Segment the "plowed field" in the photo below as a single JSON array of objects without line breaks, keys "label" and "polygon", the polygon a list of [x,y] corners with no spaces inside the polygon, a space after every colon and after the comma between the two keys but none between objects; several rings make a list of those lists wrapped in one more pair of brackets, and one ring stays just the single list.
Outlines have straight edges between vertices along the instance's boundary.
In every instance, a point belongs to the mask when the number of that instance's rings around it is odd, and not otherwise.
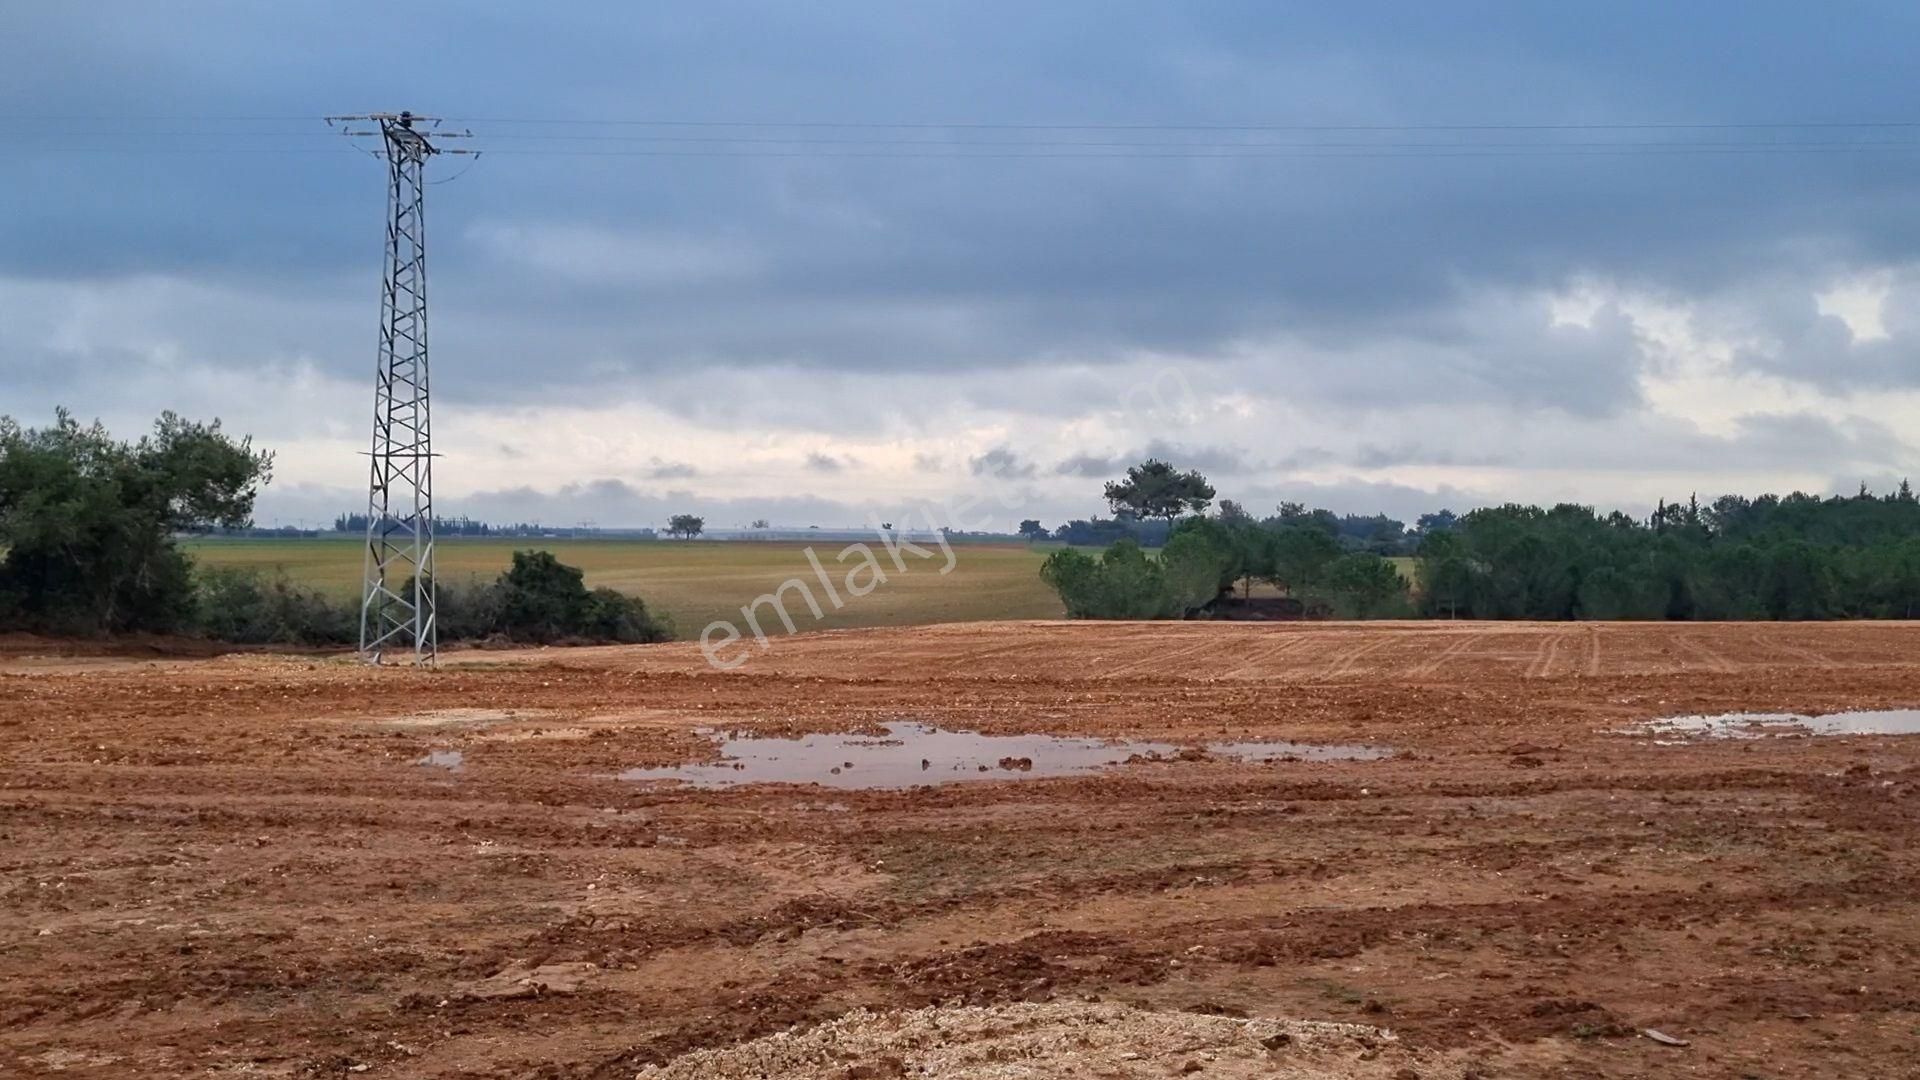
[{"label": "plowed field", "polygon": [[[1273,1075],[1879,1077],[1920,1073],[1920,736],[1659,738],[1622,729],[1672,714],[1920,707],[1920,624],[1716,625],[989,623],[797,635],[728,673],[708,669],[695,645],[449,654],[438,670],[368,669],[341,658],[61,656],[27,645],[0,659],[0,1075],[578,1077],[736,1075],[725,1062],[788,1061],[768,1049],[716,1052],[792,1028],[868,1013],[781,1052],[826,1077],[914,1075],[916,1053],[994,1062],[981,1076]],[[902,720],[976,732],[1122,738],[1194,748],[1084,776],[1049,778],[1004,766],[973,782],[892,791],[783,785],[706,789],[621,781],[619,771],[713,758],[708,728],[768,735],[859,731]],[[1387,759],[1244,761],[1201,750],[1206,744],[1268,739],[1391,747]],[[1324,1044],[1179,1015],[1340,1022],[1393,1033]],[[1056,1031],[1079,1042],[1021,1063]],[[949,1028],[964,1046],[929,1047]]]}]

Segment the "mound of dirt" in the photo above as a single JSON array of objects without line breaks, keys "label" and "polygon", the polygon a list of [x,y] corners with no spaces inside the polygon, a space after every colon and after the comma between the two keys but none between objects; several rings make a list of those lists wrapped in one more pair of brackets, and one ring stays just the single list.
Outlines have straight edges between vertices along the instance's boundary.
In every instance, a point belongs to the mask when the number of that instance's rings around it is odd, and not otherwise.
[{"label": "mound of dirt", "polygon": [[1020,1003],[987,1007],[943,1007],[881,1014],[858,1010],[819,1026],[784,1032],[728,1048],[700,1050],[640,1072],[636,1080],[882,1080],[899,1077],[963,1080],[1055,1080],[1059,1078],[1267,1078],[1273,1080],[1382,1080],[1421,1074],[1412,1055],[1388,1031],[1354,1024],[1262,1019],[1246,1020],[1188,1013],[1146,1011],[1113,1004]]}]

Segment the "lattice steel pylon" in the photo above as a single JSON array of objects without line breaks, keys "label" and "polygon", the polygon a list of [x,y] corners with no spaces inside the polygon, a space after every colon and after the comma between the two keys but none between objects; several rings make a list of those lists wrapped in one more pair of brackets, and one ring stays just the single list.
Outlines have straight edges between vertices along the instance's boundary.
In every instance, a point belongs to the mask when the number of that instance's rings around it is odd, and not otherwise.
[{"label": "lattice steel pylon", "polygon": [[[359,646],[363,657],[376,664],[390,654],[409,649],[415,662],[432,663],[438,654],[434,575],[434,527],[424,204],[424,172],[427,159],[440,152],[420,127],[438,121],[404,112],[329,118],[329,123],[346,120],[349,136],[379,135],[389,176],[387,232],[375,390]],[[351,130],[353,120],[378,124],[378,132]]]}]

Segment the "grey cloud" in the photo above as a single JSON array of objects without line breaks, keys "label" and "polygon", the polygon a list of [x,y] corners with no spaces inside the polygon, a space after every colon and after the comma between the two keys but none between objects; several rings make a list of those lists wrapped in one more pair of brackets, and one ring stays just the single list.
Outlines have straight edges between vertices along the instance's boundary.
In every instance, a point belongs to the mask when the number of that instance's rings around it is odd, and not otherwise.
[{"label": "grey cloud", "polygon": [[1364,444],[1356,448],[1350,459],[1350,463],[1364,469],[1382,469],[1409,464],[1449,466],[1505,466],[1515,463],[1514,454],[1501,452],[1488,453],[1460,452],[1448,448],[1427,446],[1409,442],[1388,445]]},{"label": "grey cloud", "polygon": [[1857,416],[1844,424],[1812,413],[1759,413],[1740,418],[1736,435],[1726,443],[1735,458],[1743,462],[1805,467],[1825,464],[1860,463],[1879,468],[1914,459],[1917,451],[1885,425]]},{"label": "grey cloud", "polygon": [[1421,514],[1444,508],[1461,512],[1505,500],[1493,495],[1446,486],[1428,488],[1399,484],[1355,480],[1324,483],[1256,484],[1226,496],[1240,502],[1257,518],[1272,514],[1280,503],[1289,501],[1356,514],[1384,513],[1401,521],[1412,522]]},{"label": "grey cloud", "polygon": [[804,462],[804,467],[813,472],[828,474],[839,473],[845,469],[846,464],[842,459],[817,451],[807,453]]},{"label": "grey cloud", "polygon": [[981,455],[969,459],[969,470],[976,476],[990,476],[1000,479],[1030,479],[1036,471],[1033,464],[1022,459],[1008,448],[1003,446],[990,449]]},{"label": "grey cloud", "polygon": [[1132,460],[1136,462],[1149,458],[1161,459],[1182,469],[1192,469],[1209,473],[1235,474],[1247,471],[1248,465],[1241,451],[1228,447],[1180,444],[1158,439],[1150,441]]},{"label": "grey cloud", "polygon": [[1140,449],[1131,453],[1107,456],[1082,452],[1072,455],[1056,464],[1053,469],[1054,475],[1090,478],[1113,478],[1131,466],[1149,458],[1162,460],[1182,469],[1194,469],[1209,473],[1234,474],[1248,471],[1249,465],[1241,452],[1233,448],[1177,443],[1162,439],[1153,439]]},{"label": "grey cloud", "polygon": [[1071,456],[1058,463],[1054,469],[1055,475],[1091,478],[1099,478],[1112,476],[1124,470],[1126,463],[1122,457],[1108,457],[1084,453],[1080,453]]},{"label": "grey cloud", "polygon": [[[1684,296],[1743,286],[1759,267],[1815,251],[1827,267],[1914,259],[1920,238],[1884,223],[1911,220],[1920,200],[1901,163],[1865,155],[1469,157],[1264,157],[1252,160],[834,160],[798,146],[799,158],[618,157],[599,128],[594,142],[516,142],[526,125],[475,125],[502,150],[596,151],[598,157],[495,156],[457,184],[436,189],[436,341],[463,360],[446,393],[572,399],[627,392],[647,373],[785,364],[868,373],[915,361],[1010,369],[1072,356],[1097,365],[1140,348],[1204,355],[1283,336],[1314,352],[1350,349],[1361,388],[1328,371],[1298,382],[1302,395],[1407,400],[1444,383],[1464,396],[1595,412],[1632,403],[1619,341],[1496,325],[1462,338],[1448,316],[1482,290],[1522,292],[1596,274]],[[1209,14],[1081,3],[1020,15],[1028,34],[1010,48],[1000,30],[1012,6],[981,4],[938,26],[914,10],[796,11],[754,3],[691,27],[661,13],[608,22],[597,9],[444,25],[427,15],[349,3],[339,15],[274,6],[211,21],[170,21],[139,4],[112,5],[112,34],[47,5],[16,20],[0,53],[11,100],[123,115],[163,99],[184,115],[217,114],[241,87],[260,100],[298,100],[319,76],[382,79],[406,56],[410,91],[529,116],[576,115],[582,99],[618,112],[759,115],[776,99],[795,115],[865,117],[879,100],[903,117],[943,114],[954,99],[1008,123],[1138,119],[1175,100],[1187,116],[1395,123],[1448,115],[1510,115],[1516,89],[1553,85],[1582,121],[1644,118],[1653,99],[1705,121],[1761,115],[1871,115],[1906,92],[1906,69],[1876,43],[1906,39],[1916,20],[1893,6],[1858,15],[1855,33],[1835,38],[1813,10],[1760,4],[1741,11],[1743,49],[1706,68],[1663,43],[1691,40],[1717,16],[1668,8],[1613,13],[1633,34],[1592,33],[1593,16],[1512,11],[1493,54],[1471,17],[1439,14],[1407,24],[1363,11],[1276,13],[1253,5]],[[167,273],[204,281],[230,267],[284,295],[307,295],[314,279],[351,279],[357,312],[302,344],[332,371],[364,368],[377,218],[378,169],[348,154],[295,171],[280,160],[160,158],[143,169],[140,198],[84,160],[44,153],[0,187],[61,185],[61,197],[0,222],[0,268],[67,280]],[[339,40],[322,29],[374,12],[393,31],[373,41]],[[441,61],[399,51],[416,34],[451,42]],[[326,43],[298,61],[272,46],[292,38]],[[724,43],[737,64],[714,64],[688,42]],[[561,377],[517,385],[530,356]],[[557,44],[552,56],[529,56],[521,44],[530,33]],[[1382,353],[1450,353],[1399,367]],[[215,207],[232,228],[204,229]],[[1079,91],[1061,94],[1063,64]]]},{"label": "grey cloud", "polygon": [[1700,320],[1711,329],[1749,341],[1734,357],[1736,367],[1778,375],[1840,392],[1852,389],[1910,389],[1920,384],[1920,273],[1910,268],[1894,276],[1881,307],[1881,321],[1887,336],[1860,340],[1840,317],[1821,312],[1814,294],[1822,282],[1809,275],[1775,277],[1711,297]]},{"label": "grey cloud", "polygon": [[656,457],[651,459],[645,473],[648,478],[658,480],[691,478],[698,475],[699,471],[694,465],[684,462],[664,460]]}]

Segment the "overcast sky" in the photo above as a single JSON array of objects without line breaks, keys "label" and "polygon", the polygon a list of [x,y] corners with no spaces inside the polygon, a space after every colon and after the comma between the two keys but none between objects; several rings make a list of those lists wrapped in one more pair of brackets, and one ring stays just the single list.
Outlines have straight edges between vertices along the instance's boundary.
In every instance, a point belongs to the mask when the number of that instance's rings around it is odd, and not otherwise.
[{"label": "overcast sky", "polygon": [[323,114],[403,108],[455,118],[484,156],[433,160],[429,196],[438,494],[443,513],[641,526],[689,509],[714,526],[851,524],[916,503],[990,494],[973,525],[1102,513],[1100,483],[1148,452],[1199,469],[1258,514],[1283,499],[1399,516],[1504,501],[1571,501],[1637,510],[1691,493],[1854,490],[1920,472],[1920,150],[1920,107],[1910,69],[1920,10],[1910,3],[997,3],[88,3],[0,8],[0,412],[43,423],[60,403],[133,436],[161,409],[223,420],[279,454],[262,523],[314,522],[363,505],[384,207],[382,166],[326,130]]}]

